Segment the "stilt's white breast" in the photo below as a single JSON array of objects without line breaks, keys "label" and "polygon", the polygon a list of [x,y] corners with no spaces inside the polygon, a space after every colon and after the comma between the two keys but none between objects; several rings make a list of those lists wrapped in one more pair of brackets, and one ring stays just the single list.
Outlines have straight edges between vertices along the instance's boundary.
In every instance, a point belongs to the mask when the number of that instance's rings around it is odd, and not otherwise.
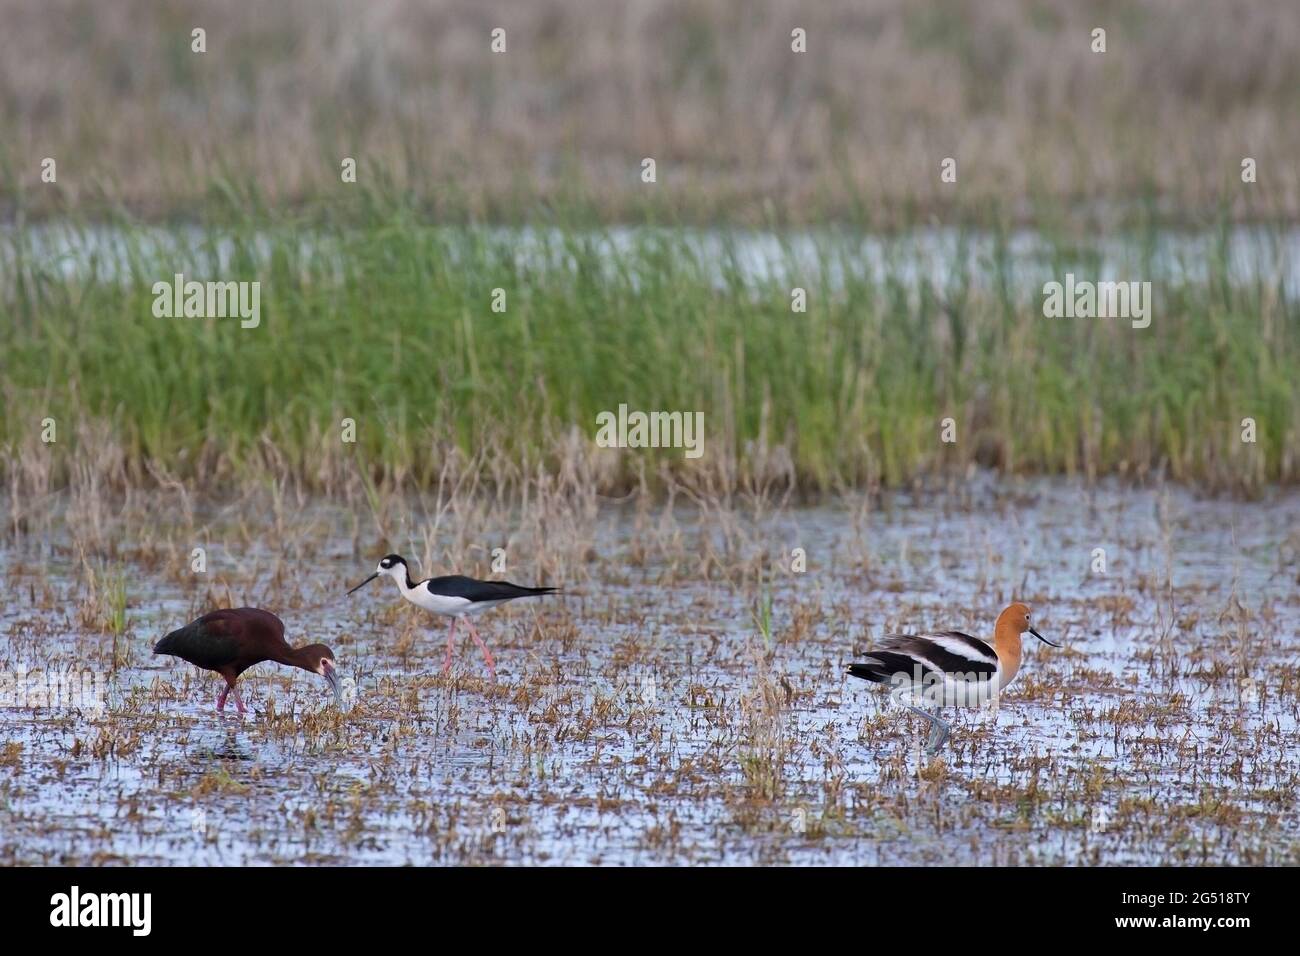
[{"label": "stilt's white breast", "polygon": [[422,582],[412,588],[403,590],[403,595],[407,600],[432,613],[443,616],[456,617],[467,615],[476,615],[504,603],[506,599],[479,601],[473,601],[466,597],[445,595],[430,591],[427,582]]},{"label": "stilt's white breast", "polygon": [[449,617],[455,617],[464,613],[472,606],[473,602],[466,598],[433,594],[429,592],[424,582],[411,589],[403,592],[403,596],[416,605],[432,613]]}]

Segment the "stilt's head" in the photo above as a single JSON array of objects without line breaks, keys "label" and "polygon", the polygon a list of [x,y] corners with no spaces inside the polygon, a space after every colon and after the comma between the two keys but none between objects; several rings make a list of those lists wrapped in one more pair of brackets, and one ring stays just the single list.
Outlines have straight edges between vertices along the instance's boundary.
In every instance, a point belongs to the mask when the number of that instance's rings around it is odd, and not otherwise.
[{"label": "stilt's head", "polygon": [[406,581],[408,577],[406,561],[398,554],[389,554],[380,560],[377,566],[376,571],[348,592],[350,594],[364,586],[376,578],[382,576],[389,576],[400,582]]},{"label": "stilt's head", "polygon": [[1046,639],[1030,624],[1030,608],[1023,603],[1017,602],[1011,604],[1002,611],[997,620],[995,632],[999,634],[1009,632],[1019,636],[1027,631],[1044,643],[1054,647],[1060,647]]}]

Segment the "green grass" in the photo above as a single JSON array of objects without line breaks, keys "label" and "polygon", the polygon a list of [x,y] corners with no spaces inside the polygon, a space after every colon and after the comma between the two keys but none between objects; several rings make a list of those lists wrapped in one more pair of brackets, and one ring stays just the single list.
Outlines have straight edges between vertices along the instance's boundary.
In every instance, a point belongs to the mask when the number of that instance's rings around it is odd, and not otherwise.
[{"label": "green grass", "polygon": [[[126,275],[70,275],[36,256],[29,232],[6,230],[0,330],[0,469],[12,472],[31,456],[52,455],[54,481],[68,477],[67,456],[104,424],[129,479],[145,476],[147,462],[200,485],[290,474],[311,487],[341,470],[430,482],[453,447],[523,467],[557,466],[572,428],[590,445],[602,409],[704,411],[705,457],[692,464],[678,451],[627,451],[601,484],[625,488],[646,462],[758,480],[772,469],[754,447],[787,448],[801,491],[903,481],[976,463],[1015,472],[1136,473],[1163,467],[1175,479],[1248,489],[1299,476],[1300,316],[1265,283],[1231,279],[1220,254],[1211,253],[1209,283],[1158,287],[1154,321],[1141,331],[1118,319],[1045,319],[1037,288],[1012,275],[1007,254],[909,296],[902,255],[875,282],[854,241],[826,235],[813,273],[788,256],[774,281],[756,282],[733,261],[706,263],[677,230],[642,230],[617,254],[599,248],[602,232],[552,218],[544,255],[567,257],[572,268],[546,269],[518,263],[515,235],[485,229],[423,226],[417,211],[388,196],[371,194],[345,216],[280,216],[264,209],[177,231],[192,256],[213,256],[221,237],[229,237],[231,268],[187,273],[187,279],[260,279],[262,326],[245,331],[236,319],[155,319],[151,286],[178,271],[177,258],[152,246],[147,229],[132,221],[113,222]],[[1052,277],[1085,272],[1074,240],[1047,239]],[[59,423],[59,443],[40,444],[40,421],[50,415]],[[791,313],[789,289],[798,284],[809,292],[806,314]],[[1258,444],[1240,443],[1240,419],[1257,421]],[[940,443],[940,421],[957,421],[957,443]],[[341,442],[343,418],[356,419],[356,445]],[[505,289],[507,312],[491,312],[493,288]]]}]

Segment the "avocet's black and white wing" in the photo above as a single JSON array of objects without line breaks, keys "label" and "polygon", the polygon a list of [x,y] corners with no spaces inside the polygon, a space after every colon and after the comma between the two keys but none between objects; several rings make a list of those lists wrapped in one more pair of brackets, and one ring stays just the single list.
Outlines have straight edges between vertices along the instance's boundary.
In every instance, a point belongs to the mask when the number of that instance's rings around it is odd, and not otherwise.
[{"label": "avocet's black and white wing", "polygon": [[904,678],[915,681],[917,677],[935,679],[951,678],[963,674],[965,680],[987,680],[998,674],[999,660],[992,646],[984,641],[959,631],[950,630],[924,634],[887,634],[877,646],[867,651],[862,662],[851,664],[848,669],[851,676],[878,683],[896,682]]}]

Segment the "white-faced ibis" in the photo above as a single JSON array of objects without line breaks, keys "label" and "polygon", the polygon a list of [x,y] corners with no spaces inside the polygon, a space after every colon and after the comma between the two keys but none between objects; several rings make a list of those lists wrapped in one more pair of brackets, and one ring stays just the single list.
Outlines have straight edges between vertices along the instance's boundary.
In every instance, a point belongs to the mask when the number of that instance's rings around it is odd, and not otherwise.
[{"label": "white-faced ibis", "polygon": [[168,634],[155,645],[153,653],[178,657],[198,667],[219,673],[227,683],[217,699],[217,712],[223,711],[228,695],[233,691],[239,714],[245,714],[245,707],[236,686],[239,676],[250,667],[265,661],[301,668],[324,677],[333,691],[336,703],[341,699],[340,683],[336,672],[333,653],[327,645],[316,643],[293,648],[285,640],[283,622],[275,615],[265,610],[246,607],[213,611]]},{"label": "white-faced ibis", "polygon": [[450,618],[443,672],[448,672],[451,667],[456,621],[464,621],[484,657],[490,676],[495,677],[493,657],[474,627],[471,617],[511,600],[548,594],[559,589],[552,587],[525,587],[502,581],[483,581],[458,575],[430,578],[416,583],[411,580],[406,562],[400,555],[390,554],[381,559],[375,572],[347,593],[353,593],[379,576],[389,576],[395,580],[403,597],[412,603],[437,615]]},{"label": "white-faced ibis", "polygon": [[931,723],[932,729],[928,747],[930,753],[937,751],[949,734],[949,725],[935,715],[906,703],[900,697],[911,696],[937,706],[976,706],[992,701],[1014,679],[1022,659],[1022,635],[1027,631],[1047,645],[1059,647],[1046,639],[1031,625],[1029,608],[1024,603],[1014,603],[1003,609],[996,622],[992,644],[956,630],[922,634],[893,634],[884,636],[879,647],[867,651],[865,662],[850,664],[849,675],[868,681],[890,685],[896,700]]}]

